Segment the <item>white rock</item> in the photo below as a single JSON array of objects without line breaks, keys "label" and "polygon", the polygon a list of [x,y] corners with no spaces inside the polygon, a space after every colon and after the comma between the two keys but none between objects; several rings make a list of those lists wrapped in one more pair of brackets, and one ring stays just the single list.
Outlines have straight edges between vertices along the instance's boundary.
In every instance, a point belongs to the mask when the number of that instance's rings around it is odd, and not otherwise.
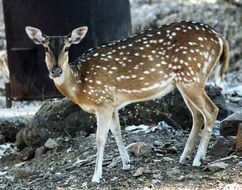
[{"label": "white rock", "polygon": [[58,144],[54,139],[50,138],[45,142],[44,146],[48,149],[53,149],[58,146]]},{"label": "white rock", "polygon": [[168,157],[163,157],[164,160],[168,162],[174,162],[176,161],[172,158]]},{"label": "white rock", "polygon": [[217,162],[215,163],[210,163],[207,167],[210,171],[215,172],[219,170],[223,170],[224,169],[229,165],[224,162]]},{"label": "white rock", "polygon": [[7,171],[1,172],[0,170],[0,176],[3,176],[7,174]]},{"label": "white rock", "polygon": [[238,190],[242,189],[242,185],[237,183],[233,183],[231,184],[227,184],[220,190]]},{"label": "white rock", "polygon": [[242,161],[241,161],[236,164],[237,165],[241,167],[242,167]]},{"label": "white rock", "polygon": [[144,174],[144,170],[146,170],[142,167],[139,167],[135,172],[133,175],[134,177],[138,177],[143,175]]}]

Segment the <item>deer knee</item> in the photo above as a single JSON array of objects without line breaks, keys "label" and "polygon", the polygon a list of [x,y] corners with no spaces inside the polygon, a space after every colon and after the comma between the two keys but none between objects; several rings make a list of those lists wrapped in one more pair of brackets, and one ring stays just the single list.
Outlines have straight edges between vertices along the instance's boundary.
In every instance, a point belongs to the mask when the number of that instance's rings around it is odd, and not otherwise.
[{"label": "deer knee", "polygon": [[212,109],[211,109],[207,112],[205,118],[206,116],[205,121],[206,119],[206,125],[209,126],[213,126],[214,123],[217,117],[219,111],[218,107],[214,105]]},{"label": "deer knee", "polygon": [[203,122],[204,119],[202,113],[198,112],[197,111],[194,115],[194,116],[196,119],[197,120],[200,122]]},{"label": "deer knee", "polygon": [[219,110],[220,109],[216,106],[215,105],[214,112],[216,115],[217,117]]},{"label": "deer knee", "polygon": [[211,117],[212,120],[216,120],[219,110],[219,108],[218,107],[214,105],[213,108],[212,108],[210,113]]}]

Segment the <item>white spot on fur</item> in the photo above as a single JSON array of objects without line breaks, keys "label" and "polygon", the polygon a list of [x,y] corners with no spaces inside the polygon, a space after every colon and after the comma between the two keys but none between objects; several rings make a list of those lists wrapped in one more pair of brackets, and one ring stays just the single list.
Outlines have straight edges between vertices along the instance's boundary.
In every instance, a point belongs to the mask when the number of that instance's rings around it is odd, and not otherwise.
[{"label": "white spot on fur", "polygon": [[95,82],[98,84],[102,84],[102,82],[98,80]]}]

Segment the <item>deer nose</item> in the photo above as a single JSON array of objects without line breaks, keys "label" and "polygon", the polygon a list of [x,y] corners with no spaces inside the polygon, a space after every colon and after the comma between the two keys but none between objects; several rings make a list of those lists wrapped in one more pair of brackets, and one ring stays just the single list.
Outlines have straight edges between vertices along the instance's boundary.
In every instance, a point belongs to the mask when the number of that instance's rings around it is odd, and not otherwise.
[{"label": "deer nose", "polygon": [[51,72],[54,77],[58,77],[62,74],[62,70],[59,66],[55,66],[51,71]]}]

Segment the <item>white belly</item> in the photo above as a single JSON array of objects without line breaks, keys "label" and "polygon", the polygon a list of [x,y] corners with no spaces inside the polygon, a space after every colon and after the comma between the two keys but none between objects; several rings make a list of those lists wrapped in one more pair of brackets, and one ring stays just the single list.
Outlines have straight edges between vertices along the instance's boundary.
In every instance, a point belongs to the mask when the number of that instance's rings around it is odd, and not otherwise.
[{"label": "white belly", "polygon": [[158,99],[164,96],[172,91],[175,87],[176,86],[172,83],[172,79],[174,78],[172,78],[169,80],[161,86],[157,88],[156,92],[153,94],[149,96],[147,96],[143,98],[128,100],[124,100],[127,98],[123,97],[119,97],[118,99],[123,99],[124,101],[117,102],[117,105],[115,109],[118,110],[124,107],[129,104],[137,102],[147,101],[149,100]]}]

